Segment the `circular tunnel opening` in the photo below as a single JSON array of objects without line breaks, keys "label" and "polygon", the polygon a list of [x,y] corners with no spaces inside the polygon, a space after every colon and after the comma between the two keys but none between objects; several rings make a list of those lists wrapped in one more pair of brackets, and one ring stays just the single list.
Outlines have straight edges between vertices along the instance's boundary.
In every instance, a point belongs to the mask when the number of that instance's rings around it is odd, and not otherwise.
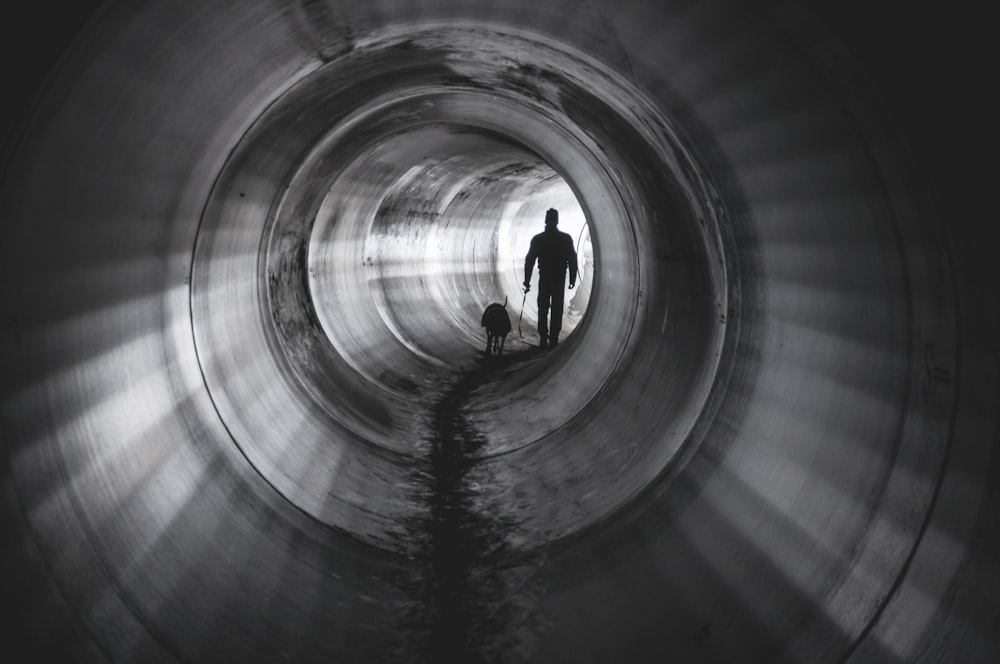
[{"label": "circular tunnel opening", "polygon": [[[383,383],[399,362],[392,349],[399,346],[435,367],[455,367],[468,360],[470,350],[485,349],[485,334],[480,320],[483,309],[494,302],[505,306],[514,326],[505,348],[509,354],[538,344],[536,296],[523,297],[524,259],[532,236],[541,231],[546,209],[555,207],[560,213],[559,229],[573,237],[579,265],[578,286],[571,291],[566,283],[562,338],[567,340],[585,316],[593,281],[593,249],[585,215],[570,185],[536,153],[508,138],[474,127],[429,124],[386,137],[368,148],[336,177],[320,206],[310,238],[308,268],[313,303],[322,328],[340,355],[370,380]],[[358,312],[348,327],[345,323],[345,311]]]},{"label": "circular tunnel opening", "polygon": [[[10,440],[7,514],[17,520],[10,570],[31,572],[55,599],[27,613],[41,616],[56,606],[86,641],[114,661],[414,660],[414,644],[429,633],[460,647],[475,630],[462,608],[487,609],[511,638],[494,642],[515,661],[816,661],[911,661],[934,622],[971,542],[939,526],[980,503],[963,492],[930,521],[944,469],[956,477],[985,464],[987,445],[965,446],[959,473],[947,461],[953,430],[984,429],[961,379],[950,263],[903,177],[846,100],[755,3],[589,3],[576,7],[534,1],[394,3],[207,3],[195,13],[170,0],[109,4],[63,62],[12,159],[0,206],[18,225],[2,248],[12,345],[4,360],[4,441]],[[575,326],[562,348],[505,372],[483,369],[477,320],[485,302],[518,294],[523,246],[551,205],[580,222],[577,250],[590,246]],[[401,628],[414,607],[452,617],[418,633]],[[434,443],[476,439],[476,449],[435,456]],[[944,572],[925,555],[921,539],[952,562]],[[907,569],[932,569],[909,586]],[[530,296],[523,325],[535,326]],[[501,540],[479,538],[480,524]]]},{"label": "circular tunnel opening", "polygon": [[[727,243],[715,189],[657,106],[621,76],[574,51],[526,35],[471,26],[440,26],[402,33],[389,29],[303,76],[263,109],[227,159],[203,213],[194,250],[191,294],[194,336],[207,388],[237,447],[287,499],[323,521],[375,539],[415,505],[391,490],[366,488],[365,520],[360,520],[345,466],[377,467],[378,482],[407,472],[407,458],[422,457],[440,405],[462,414],[462,423],[480,442],[470,457],[495,465],[507,490],[528,496],[557,487],[581,496],[573,508],[553,517],[540,497],[523,517],[535,532],[528,547],[577,531],[615,512],[665,469],[693,430],[713,382],[726,334],[727,301],[740,285],[725,256]],[[520,297],[528,242],[542,230],[548,208],[559,210],[559,228],[573,239],[580,273],[574,290],[567,289],[560,347],[506,371],[483,371],[474,364],[486,344],[480,320],[485,305],[506,300],[515,330],[510,356],[537,344],[535,296]],[[602,474],[609,456],[627,460],[611,491],[594,491],[610,479]],[[602,434],[637,420],[657,435],[620,437]],[[289,463],[288,458],[310,459],[307,470]]]}]

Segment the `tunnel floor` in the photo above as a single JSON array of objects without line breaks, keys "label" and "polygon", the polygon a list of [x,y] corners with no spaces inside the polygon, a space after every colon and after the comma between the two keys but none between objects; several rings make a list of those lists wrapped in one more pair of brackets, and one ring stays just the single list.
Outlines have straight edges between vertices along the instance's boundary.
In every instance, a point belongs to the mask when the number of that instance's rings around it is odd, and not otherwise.
[{"label": "tunnel floor", "polygon": [[534,610],[543,593],[541,573],[544,559],[539,550],[522,551],[510,539],[521,525],[514,514],[491,511],[484,498],[497,489],[497,480],[475,454],[487,440],[466,418],[465,408],[477,390],[544,358],[545,351],[532,347],[488,356],[480,350],[474,359],[463,362],[457,372],[449,374],[440,369],[424,381],[436,385],[426,397],[433,400],[425,439],[417,443],[422,455],[412,468],[411,481],[414,502],[425,506],[423,515],[405,522],[410,564],[402,569],[397,583],[410,602],[400,619],[402,632],[409,634],[419,662],[499,662],[518,652],[523,659],[534,650],[545,628],[545,620]]}]

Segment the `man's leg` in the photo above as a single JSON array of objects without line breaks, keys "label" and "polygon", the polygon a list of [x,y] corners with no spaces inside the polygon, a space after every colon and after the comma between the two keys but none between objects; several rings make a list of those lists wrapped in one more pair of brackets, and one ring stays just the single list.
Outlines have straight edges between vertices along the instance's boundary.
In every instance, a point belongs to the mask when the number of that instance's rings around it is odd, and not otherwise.
[{"label": "man's leg", "polygon": [[564,288],[562,283],[554,284],[551,288],[551,323],[549,329],[549,342],[550,346],[554,346],[558,343],[558,339],[561,327],[564,303]]},{"label": "man's leg", "polygon": [[550,295],[548,291],[540,281],[539,285],[537,302],[538,312],[538,330],[540,338],[540,345],[546,348],[548,341],[548,329],[549,301]]}]

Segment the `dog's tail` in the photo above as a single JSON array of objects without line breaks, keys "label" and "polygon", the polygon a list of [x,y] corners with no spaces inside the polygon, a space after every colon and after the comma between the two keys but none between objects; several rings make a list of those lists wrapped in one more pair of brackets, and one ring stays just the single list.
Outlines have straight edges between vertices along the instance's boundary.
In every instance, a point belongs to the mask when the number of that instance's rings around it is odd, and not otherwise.
[{"label": "dog's tail", "polygon": [[508,299],[506,293],[505,295],[504,308],[506,308]]}]

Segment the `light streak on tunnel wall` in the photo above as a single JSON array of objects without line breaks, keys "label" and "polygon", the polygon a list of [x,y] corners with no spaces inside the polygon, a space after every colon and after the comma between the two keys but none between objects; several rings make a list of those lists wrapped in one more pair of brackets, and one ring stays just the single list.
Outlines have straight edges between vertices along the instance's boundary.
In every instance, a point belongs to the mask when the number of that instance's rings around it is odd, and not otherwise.
[{"label": "light streak on tunnel wall", "polygon": [[[735,662],[972,662],[997,660],[997,388],[997,300],[966,197],[935,198],[943,173],[967,189],[968,163],[956,158],[925,173],[911,155],[962,131],[969,115],[944,128],[923,103],[888,112],[861,63],[827,34],[801,3],[423,0],[210,2],[144,0],[106,3],[64,53],[32,103],[19,98],[24,124],[7,123],[2,191],[2,479],[4,638],[44,661],[274,661]],[[482,308],[502,300],[519,316],[524,250],[549,206],[559,208],[585,268],[567,310],[564,344],[549,353],[533,348],[537,314],[530,293],[504,358],[483,357]],[[918,8],[893,17],[895,46]],[[871,6],[858,30],[878,24]],[[948,79],[975,68],[967,59]]]}]

